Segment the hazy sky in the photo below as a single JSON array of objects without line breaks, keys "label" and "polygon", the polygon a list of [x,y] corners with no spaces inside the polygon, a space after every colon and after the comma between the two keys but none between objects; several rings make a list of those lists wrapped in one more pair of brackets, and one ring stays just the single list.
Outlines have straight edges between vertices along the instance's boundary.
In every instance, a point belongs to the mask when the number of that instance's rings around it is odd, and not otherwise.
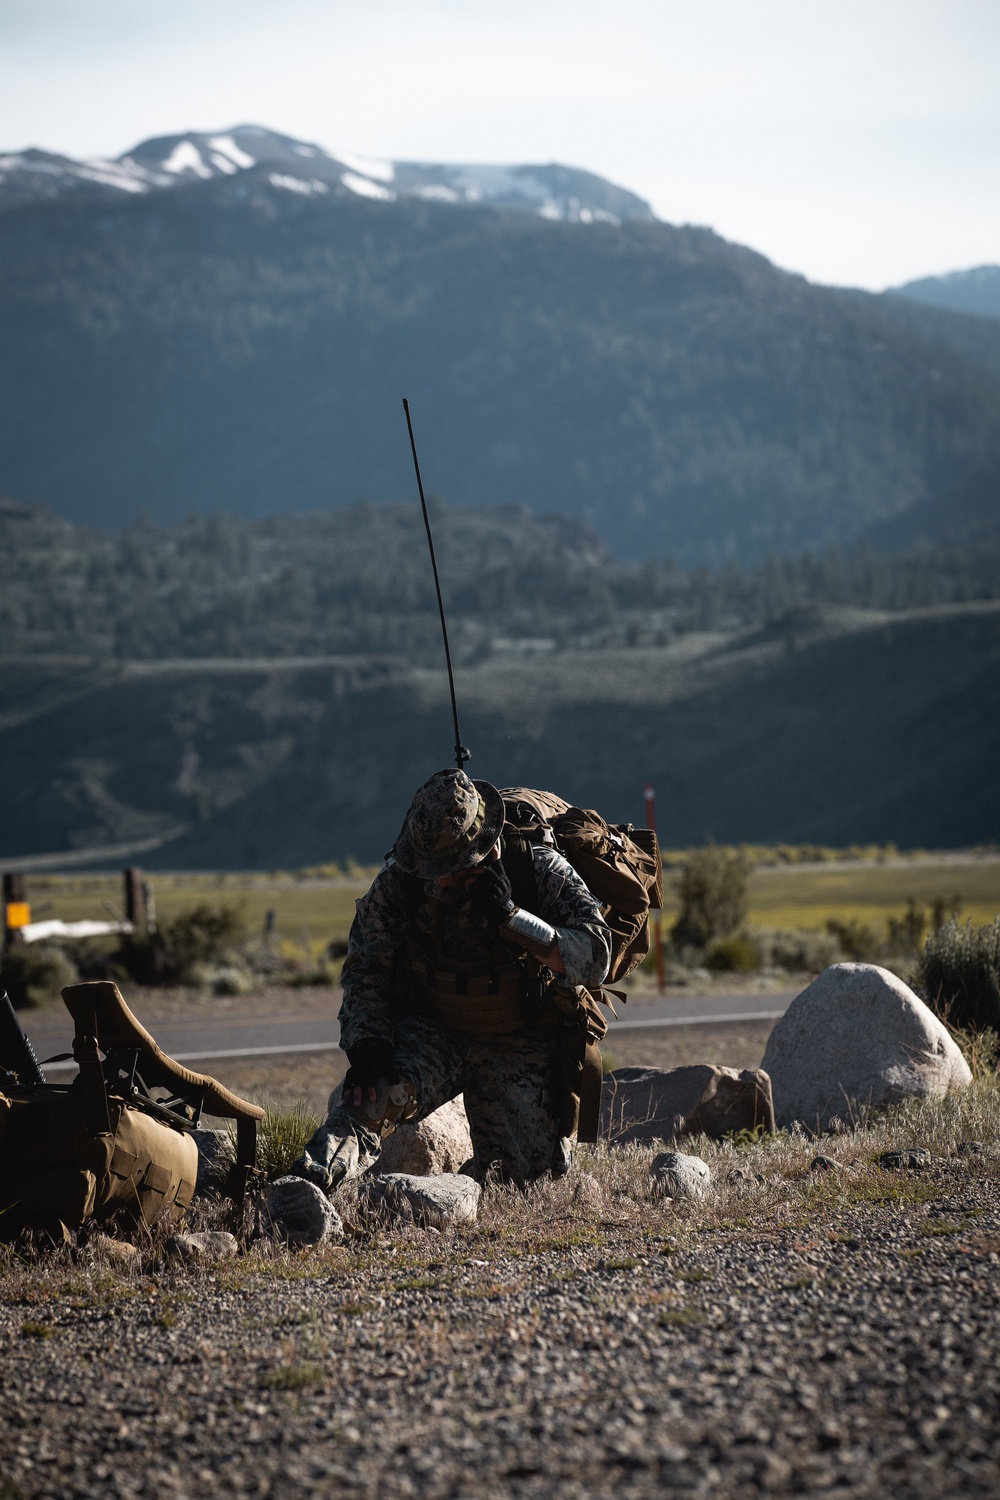
[{"label": "hazy sky", "polygon": [[432,161],[561,162],[589,168],[644,195],[664,220],[705,224],[816,280],[878,288],[923,274],[1000,261],[1000,0],[473,0],[0,0],[0,150],[36,145],[73,155],[117,155],[147,136],[255,122],[345,151]]}]

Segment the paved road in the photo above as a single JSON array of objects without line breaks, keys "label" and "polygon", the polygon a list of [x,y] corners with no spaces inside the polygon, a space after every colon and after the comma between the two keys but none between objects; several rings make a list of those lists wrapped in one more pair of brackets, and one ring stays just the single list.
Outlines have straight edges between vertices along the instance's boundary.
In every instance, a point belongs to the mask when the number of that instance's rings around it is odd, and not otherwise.
[{"label": "paved road", "polygon": [[[178,1061],[195,1063],[230,1058],[321,1052],[337,1048],[339,1031],[334,1000],[328,1012],[297,1014],[293,1000],[285,1012],[269,1016],[215,1016],[166,1019],[150,1026],[162,1048]],[[715,1024],[779,1018],[798,991],[790,990],[763,994],[739,992],[701,996],[676,995],[635,1001],[620,1009],[620,1019],[611,1021],[610,1031],[696,1024]],[[21,1016],[40,1060],[71,1050],[72,1030],[68,1017],[36,1019]],[[72,1062],[50,1064],[46,1071],[53,1074],[76,1067]]]}]

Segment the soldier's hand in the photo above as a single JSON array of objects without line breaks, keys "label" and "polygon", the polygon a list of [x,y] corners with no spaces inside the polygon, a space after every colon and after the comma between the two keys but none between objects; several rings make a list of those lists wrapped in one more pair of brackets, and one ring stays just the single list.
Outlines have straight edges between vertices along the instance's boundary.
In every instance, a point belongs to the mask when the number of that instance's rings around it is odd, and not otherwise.
[{"label": "soldier's hand", "polygon": [[470,897],[473,907],[483,915],[493,926],[500,927],[517,909],[513,901],[510,881],[500,860],[493,860],[483,864],[470,886]]},{"label": "soldier's hand", "polygon": [[365,1102],[374,1102],[376,1098],[376,1083],[383,1078],[391,1085],[399,1081],[394,1049],[390,1042],[379,1039],[364,1040],[348,1050],[349,1068],[344,1080],[341,1097],[343,1106],[360,1109]]}]

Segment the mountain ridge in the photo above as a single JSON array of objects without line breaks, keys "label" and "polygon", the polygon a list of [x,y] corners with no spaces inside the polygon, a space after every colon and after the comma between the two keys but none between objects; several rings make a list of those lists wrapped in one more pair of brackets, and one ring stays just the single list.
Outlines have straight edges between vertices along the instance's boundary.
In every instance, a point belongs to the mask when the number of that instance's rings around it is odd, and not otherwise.
[{"label": "mountain ridge", "polygon": [[927,305],[963,313],[1000,319],[1000,265],[986,264],[980,266],[912,280],[891,289],[887,295],[906,298]]},{"label": "mountain ridge", "polygon": [[[707,230],[637,218],[613,224],[410,195],[390,200],[348,190],[310,193],[276,186],[258,164],[208,177],[180,173],[177,187],[140,194],[97,185],[37,199],[7,200],[0,239],[0,399],[8,418],[0,435],[0,491],[92,525],[119,527],[144,507],[159,522],[223,509],[247,517],[407,496],[413,483],[398,398],[410,397],[428,486],[456,504],[518,504],[587,521],[620,556],[673,556],[683,566],[754,560],[876,537],[892,548],[995,522],[1000,456],[1000,329],[993,323],[894,298],[815,286]],[[162,166],[182,137],[163,137],[153,155]]]},{"label": "mountain ridge", "polygon": [[655,216],[644,199],[592,173],[560,164],[440,164],[380,159],[349,152],[336,153],[261,126],[244,125],[214,132],[191,131],[145,140],[116,158],[74,159],[34,148],[0,154],[0,204],[37,201],[71,192],[143,195],[173,189],[184,183],[253,174],[266,177],[271,186],[305,196],[350,194],[387,203],[410,197],[459,206],[478,204],[530,212],[549,219],[583,223],[600,222],[619,224],[623,219],[652,220]]}]

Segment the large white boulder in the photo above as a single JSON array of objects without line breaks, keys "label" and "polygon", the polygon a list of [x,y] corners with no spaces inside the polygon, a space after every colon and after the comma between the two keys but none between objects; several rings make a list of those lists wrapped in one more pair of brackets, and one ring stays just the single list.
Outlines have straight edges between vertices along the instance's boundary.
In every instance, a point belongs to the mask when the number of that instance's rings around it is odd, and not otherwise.
[{"label": "large white boulder", "polygon": [[459,1096],[443,1105],[419,1122],[400,1125],[384,1142],[380,1155],[373,1168],[374,1173],[401,1173],[419,1176],[430,1176],[456,1172],[473,1157],[473,1148],[463,1098]]},{"label": "large white boulder", "polygon": [[771,1078],[776,1121],[780,1128],[799,1122],[811,1131],[826,1129],[835,1117],[851,1125],[865,1108],[889,1105],[910,1097],[937,1098],[971,1083],[970,1069],[942,1023],[898,977],[879,966],[844,962],[828,968],[796,998],[771,1033],[761,1066]]}]

